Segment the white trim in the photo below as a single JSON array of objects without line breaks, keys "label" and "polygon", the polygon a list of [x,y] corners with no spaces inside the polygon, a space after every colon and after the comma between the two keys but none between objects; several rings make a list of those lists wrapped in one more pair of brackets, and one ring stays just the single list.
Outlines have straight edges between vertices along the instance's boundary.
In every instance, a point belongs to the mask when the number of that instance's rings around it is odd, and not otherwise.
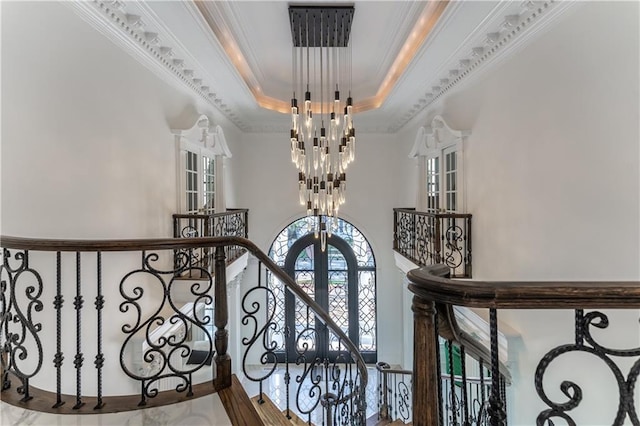
[{"label": "white trim", "polygon": [[[431,82],[425,81],[426,93],[420,94],[421,101],[403,115],[388,129],[392,133],[398,131],[422,111],[433,104],[445,94],[462,83],[469,83],[527,46],[531,41],[565,12],[578,2],[574,0],[527,0],[520,2],[501,2],[489,18],[476,28],[473,34],[466,39],[449,61],[444,61],[441,72]],[[411,105],[412,101],[405,104]]]},{"label": "white trim", "polygon": [[427,131],[423,125],[418,130],[416,137],[414,141],[414,144],[408,156],[410,158],[415,158],[421,156],[426,155],[427,151],[426,140],[427,135]]},{"label": "white trim", "polygon": [[198,174],[198,207],[202,208],[202,198],[204,191],[202,161],[203,156],[214,160],[215,180],[214,208],[216,212],[226,211],[224,192],[224,158],[231,158],[232,154],[228,147],[223,130],[220,125],[211,126],[209,118],[205,115],[200,115],[192,127],[185,129],[172,129],[171,131],[174,135],[176,144],[177,190],[178,197],[177,206],[178,211],[182,213],[186,212],[186,201],[184,196],[186,185],[185,177],[186,161],[186,151],[197,154]]},{"label": "white trim", "polygon": [[212,134],[213,138],[213,150],[216,155],[219,155],[227,158],[231,158],[232,154],[228,147],[224,133],[222,127],[218,124],[214,129]]},{"label": "white trim", "polygon": [[392,253],[394,254],[395,264],[397,268],[405,274],[414,269],[420,268],[420,266],[414,263],[399,253],[395,251]]},{"label": "white trim", "polygon": [[239,115],[222,99],[213,90],[217,85],[208,74],[206,82],[203,78],[207,73],[198,62],[144,2],[126,2],[118,0],[76,0],[62,3],[69,6],[83,19],[163,80],[175,87],[187,89],[223,114],[239,128],[245,131],[249,128],[241,121]]},{"label": "white trim", "polygon": [[412,148],[409,155],[410,158],[418,158],[420,166],[425,171],[418,174],[418,181],[416,198],[417,202],[416,208],[422,208],[426,206],[418,204],[425,200],[427,167],[426,163],[430,158],[440,157],[440,208],[445,207],[444,198],[446,193],[445,168],[445,159],[444,152],[452,150],[456,152],[456,180],[457,212],[466,212],[466,202],[464,164],[465,143],[471,132],[455,130],[448,125],[442,116],[436,115],[432,120],[429,126],[424,126],[419,128]]}]

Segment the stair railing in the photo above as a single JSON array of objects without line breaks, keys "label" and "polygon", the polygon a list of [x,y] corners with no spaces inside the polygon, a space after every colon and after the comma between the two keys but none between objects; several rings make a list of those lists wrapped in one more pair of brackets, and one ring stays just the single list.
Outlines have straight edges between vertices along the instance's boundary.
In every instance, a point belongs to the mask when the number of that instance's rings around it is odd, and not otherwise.
[{"label": "stair railing", "polygon": [[[455,311],[450,306],[441,307],[436,356],[438,368],[435,373],[440,378],[437,391],[441,425],[488,425],[487,408],[492,384],[489,367],[491,360],[491,352],[482,341],[465,331],[458,323]],[[400,420],[405,423],[410,422],[414,418],[413,407],[413,371],[393,368],[385,362],[379,362],[376,366],[378,373],[379,399],[378,408],[378,418],[386,420]],[[511,375],[506,365],[500,361],[499,370],[499,380],[500,392],[504,399],[506,388],[511,382]]]},{"label": "stair railing", "polygon": [[385,362],[377,362],[376,367],[378,375],[378,420],[393,421],[400,420],[404,423],[410,422],[412,418],[412,370],[395,369]]},{"label": "stair railing", "polygon": [[[454,339],[458,339],[449,326],[453,305],[489,309],[490,341],[489,357],[490,393],[486,410],[488,424],[495,426],[506,426],[505,386],[502,379],[498,340],[497,309],[575,309],[574,341],[551,349],[540,361],[534,375],[534,386],[539,397],[548,408],[540,412],[535,420],[537,425],[552,425],[560,419],[571,425],[576,424],[571,411],[580,405],[582,398],[582,388],[574,382],[565,379],[559,386],[567,401],[559,401],[544,387],[543,382],[549,366],[561,355],[581,353],[594,356],[602,361],[611,371],[616,380],[619,399],[617,412],[611,414],[612,425],[622,425],[627,419],[633,424],[640,424],[633,396],[635,384],[640,373],[640,359],[636,359],[626,376],[615,360],[632,361],[640,356],[640,348],[624,349],[612,349],[598,342],[592,332],[593,327],[603,329],[610,325],[607,315],[599,311],[586,312],[585,309],[640,309],[640,282],[486,282],[449,280],[450,268],[445,265],[435,265],[410,271],[407,276],[411,282],[409,289],[413,292],[414,338],[413,424],[419,426],[446,425],[441,406],[443,396],[437,335],[451,334]],[[462,412],[461,423],[467,424],[470,415]],[[470,397],[464,393],[460,396],[466,401]],[[629,339],[637,338],[637,331]],[[481,349],[470,346],[474,351]]]},{"label": "stair railing", "polygon": [[[300,300],[339,338],[341,347],[354,364],[353,380],[344,382],[345,389],[334,388],[322,398],[331,418],[346,406],[353,407],[352,424],[364,424],[365,392],[367,377],[366,367],[355,346],[329,316],[295,282],[252,242],[242,237],[215,237],[121,240],[46,240],[2,236],[0,242],[3,257],[0,266],[0,360],[3,401],[35,410],[59,413],[101,413],[172,403],[228,387],[231,383],[231,361],[228,351],[228,318],[225,247],[239,246],[251,253]],[[213,275],[200,266],[185,261],[176,266],[174,253],[209,248],[215,252]],[[167,322],[180,324],[181,331],[165,338],[149,339],[153,331]],[[186,316],[179,308],[190,302],[195,306],[214,305],[213,318],[198,311]],[[204,356],[200,356],[188,340],[194,329],[205,338]],[[162,392],[159,383],[170,379],[177,383],[173,391]],[[188,287],[188,300],[177,300],[176,288]],[[194,268],[199,270],[196,278],[186,281],[178,278]],[[215,332],[211,336],[207,330],[213,320]],[[331,374],[337,374],[336,367],[324,369]],[[104,386],[106,370],[109,384]]]},{"label": "stair railing", "polygon": [[[279,268],[274,270],[271,259],[268,263],[260,259],[258,285],[248,290],[241,301],[242,323],[248,330],[242,341],[244,348],[242,367],[246,379],[258,384],[259,390],[257,402],[263,404],[265,395],[276,399],[274,403],[281,408],[287,418],[300,418],[306,423],[316,425],[364,425],[366,421],[366,388],[368,377],[365,363],[358,349],[346,334],[301,286],[297,284]],[[293,323],[285,322],[285,299],[289,299],[296,312]],[[284,373],[284,383],[274,383],[274,373]],[[328,354],[321,346],[321,342],[328,342]]]}]

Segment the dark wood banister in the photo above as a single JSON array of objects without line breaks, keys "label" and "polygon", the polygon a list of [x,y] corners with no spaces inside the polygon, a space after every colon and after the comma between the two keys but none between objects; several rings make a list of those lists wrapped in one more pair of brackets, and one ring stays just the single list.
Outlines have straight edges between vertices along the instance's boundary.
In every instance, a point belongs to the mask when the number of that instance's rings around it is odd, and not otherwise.
[{"label": "dark wood banister", "polygon": [[450,269],[443,265],[433,265],[409,271],[407,275],[410,281],[409,288],[414,294],[412,309],[414,313],[414,338],[413,425],[418,426],[431,426],[439,422],[439,405],[437,388],[440,378],[436,376],[437,360],[433,345],[439,332],[436,314],[450,311],[452,305],[480,308],[501,309],[577,309],[590,308],[637,309],[640,305],[640,281],[619,281],[603,282],[587,281],[565,282],[491,282],[454,280],[446,278]]},{"label": "dark wood banister", "polygon": [[426,300],[444,304],[480,308],[513,309],[569,309],[592,308],[640,308],[640,281],[606,281],[544,282],[536,281],[508,282],[464,281],[445,278],[447,270],[440,265],[435,265],[409,271],[407,275],[412,284],[408,285],[412,292]]},{"label": "dark wood banister", "polygon": [[358,349],[342,330],[320,306],[288,275],[270,258],[250,240],[242,237],[208,237],[186,238],[142,239],[108,240],[73,240],[25,238],[9,236],[0,236],[0,244],[2,248],[33,251],[66,252],[106,252],[167,250],[206,247],[221,247],[229,245],[237,245],[245,248],[260,261],[299,298],[313,310],[318,319],[328,327],[343,341],[345,346],[353,357],[361,377],[361,390],[364,394],[368,380],[366,365]]}]

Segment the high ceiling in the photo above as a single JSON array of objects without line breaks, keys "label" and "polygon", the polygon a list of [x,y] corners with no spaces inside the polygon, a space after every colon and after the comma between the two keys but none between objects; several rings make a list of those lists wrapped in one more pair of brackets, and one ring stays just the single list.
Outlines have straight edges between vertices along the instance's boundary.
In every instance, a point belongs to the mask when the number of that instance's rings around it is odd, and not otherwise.
[{"label": "high ceiling", "polygon": [[[350,2],[319,0],[313,4],[351,4],[355,9],[351,38],[353,57],[353,95],[356,111],[356,125],[361,132],[395,132],[441,95],[470,79],[471,75],[511,49],[517,39],[544,21],[557,2],[547,1],[360,1]],[[251,132],[288,132],[289,116],[285,113],[292,95],[292,44],[288,10],[289,4],[312,4],[281,1],[199,1],[125,2],[108,0],[98,4],[117,25],[119,15],[133,35],[142,34],[142,44],[177,76],[212,103],[243,130]],[[109,12],[109,4],[116,13]]]}]

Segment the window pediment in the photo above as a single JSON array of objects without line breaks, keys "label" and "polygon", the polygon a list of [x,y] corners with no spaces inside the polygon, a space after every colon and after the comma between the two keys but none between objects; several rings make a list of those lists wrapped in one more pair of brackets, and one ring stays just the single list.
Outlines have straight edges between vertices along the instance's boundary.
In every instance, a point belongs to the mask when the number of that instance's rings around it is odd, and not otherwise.
[{"label": "window pediment", "polygon": [[413,158],[431,155],[445,148],[456,145],[461,146],[464,140],[469,134],[469,132],[456,130],[452,129],[445,121],[442,116],[436,115],[428,126],[423,126],[419,128],[412,148],[409,154],[409,158]]},{"label": "window pediment", "polygon": [[217,155],[227,158],[231,158],[232,154],[227,144],[223,129],[220,125],[213,126],[206,115],[201,115],[196,121],[193,126],[187,129],[172,129],[171,131],[175,136],[181,147],[181,148],[202,149],[209,151],[211,156]]}]

